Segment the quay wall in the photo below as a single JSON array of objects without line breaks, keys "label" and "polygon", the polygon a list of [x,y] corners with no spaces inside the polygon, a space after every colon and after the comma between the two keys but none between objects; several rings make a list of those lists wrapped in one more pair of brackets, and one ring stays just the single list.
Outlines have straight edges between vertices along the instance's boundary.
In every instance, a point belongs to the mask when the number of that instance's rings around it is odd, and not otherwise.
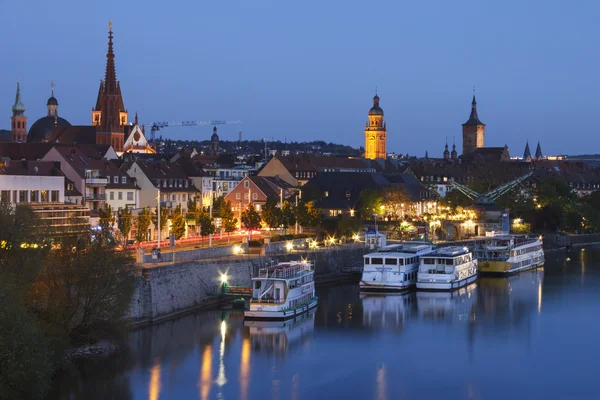
[{"label": "quay wall", "polygon": [[306,259],[314,264],[316,281],[334,281],[350,276],[342,271],[349,266],[362,265],[362,260],[365,250],[362,246],[337,246],[329,249],[304,252],[284,253],[267,257],[244,255],[220,259],[184,261],[142,269],[136,283],[136,289],[132,300],[128,318],[132,324],[139,324],[167,318],[197,308],[214,304],[219,298],[213,295],[214,291],[220,284],[221,273],[226,273],[228,285],[250,287],[252,278],[260,267],[284,261]]},{"label": "quay wall", "polygon": [[[175,256],[176,262],[191,261],[202,259],[225,257],[234,255],[235,251],[240,247],[246,254],[248,251],[248,247],[247,242],[243,244],[239,244],[219,246],[201,248],[189,250],[177,251]],[[172,255],[171,251],[164,251],[161,255],[162,261],[167,261],[171,259]],[[142,260],[143,263],[151,263],[154,261],[151,254],[144,254]],[[168,247],[164,250],[170,249]]]}]

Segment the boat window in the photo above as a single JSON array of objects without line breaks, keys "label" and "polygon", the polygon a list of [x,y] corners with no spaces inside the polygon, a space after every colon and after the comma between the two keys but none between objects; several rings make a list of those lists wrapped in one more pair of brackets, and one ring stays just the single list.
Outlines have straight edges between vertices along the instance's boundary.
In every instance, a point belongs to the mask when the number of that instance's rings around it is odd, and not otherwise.
[{"label": "boat window", "polygon": [[399,265],[402,265],[400,266],[404,265],[404,261],[406,260],[402,259],[399,259],[398,262],[399,260]]},{"label": "boat window", "polygon": [[424,264],[429,264],[427,265],[435,264],[435,259],[431,258],[425,258],[424,260]]},{"label": "boat window", "polygon": [[446,265],[453,265],[453,259],[446,259],[445,262]]},{"label": "boat window", "polygon": [[370,258],[365,258],[365,262],[364,263],[365,265],[369,265],[370,263]]},{"label": "boat window", "polygon": [[256,289],[260,289],[261,287],[261,281],[255,281],[255,287]]},{"label": "boat window", "polygon": [[397,259],[387,258],[385,260],[385,265],[395,265],[399,264],[396,262],[398,261]]},{"label": "boat window", "polygon": [[383,259],[381,258],[371,258],[371,264],[383,265]]}]

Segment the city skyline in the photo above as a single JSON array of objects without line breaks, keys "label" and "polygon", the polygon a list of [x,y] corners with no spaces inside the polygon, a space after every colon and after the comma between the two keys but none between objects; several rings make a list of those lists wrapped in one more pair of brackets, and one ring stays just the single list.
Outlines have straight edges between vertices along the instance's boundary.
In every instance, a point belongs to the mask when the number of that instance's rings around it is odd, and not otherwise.
[{"label": "city skyline", "polygon": [[[153,3],[103,7],[66,1],[70,6],[64,8],[72,18],[61,21],[62,8],[42,6],[27,15],[47,32],[43,41],[20,30],[18,17],[0,25],[0,32],[5,38],[20,32],[4,49],[8,61],[0,69],[0,107],[6,118],[0,129],[9,129],[17,78],[21,77],[21,92],[29,124],[46,114],[46,101],[50,95],[50,81],[55,80],[61,116],[76,125],[89,125],[99,80],[104,76],[108,21],[113,19],[117,77],[121,82],[125,106],[132,116],[138,111],[141,122],[207,119],[241,120],[244,124],[218,127],[221,140],[235,140],[243,130],[245,139],[273,138],[283,141],[321,140],[364,147],[364,124],[377,86],[388,129],[387,152],[441,157],[446,139],[462,147],[461,125],[469,118],[472,87],[476,85],[480,119],[486,124],[486,146],[499,147],[507,143],[512,156],[521,156],[527,139],[533,147],[539,140],[546,154],[588,154],[598,140],[590,139],[593,111],[600,106],[600,99],[593,97],[600,83],[593,72],[596,59],[586,51],[592,47],[591,2],[563,8],[558,2],[544,2],[543,10],[516,2],[470,8],[465,1],[458,8],[435,1],[434,12],[427,16],[432,6],[412,4],[404,7],[381,2],[374,19],[367,18],[355,2],[347,2],[341,11],[330,5],[322,5],[316,14],[309,13],[310,1],[301,7],[265,1],[228,7],[212,4],[204,7],[205,19],[194,19],[196,5],[190,4],[190,13]],[[165,138],[210,140],[211,127],[195,128],[166,128],[160,132]],[[402,24],[392,24],[395,11],[428,17],[426,27],[402,14]],[[511,17],[511,29],[503,24],[502,17]],[[297,20],[281,17],[293,10]],[[20,7],[9,4],[7,16]],[[539,15],[534,21],[526,16],[535,11]],[[560,33],[553,28],[560,15]],[[164,17],[151,23],[153,14]],[[460,24],[475,21],[471,26]]]}]

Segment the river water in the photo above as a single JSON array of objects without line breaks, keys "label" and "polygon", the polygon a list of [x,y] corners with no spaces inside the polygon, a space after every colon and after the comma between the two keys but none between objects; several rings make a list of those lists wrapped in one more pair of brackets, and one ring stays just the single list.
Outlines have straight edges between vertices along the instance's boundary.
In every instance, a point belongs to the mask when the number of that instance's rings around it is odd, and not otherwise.
[{"label": "river water", "polygon": [[361,295],[357,284],[317,287],[320,303],[315,313],[284,327],[282,323],[271,326],[257,323],[246,327],[240,311],[204,311],[145,327],[130,333],[128,351],[119,355],[81,362],[55,379],[54,399],[389,399],[435,398],[466,399],[600,398],[598,367],[600,363],[600,248],[586,248],[565,253],[547,253],[546,268],[507,278],[480,278],[476,283],[452,294],[414,292],[406,295]]}]

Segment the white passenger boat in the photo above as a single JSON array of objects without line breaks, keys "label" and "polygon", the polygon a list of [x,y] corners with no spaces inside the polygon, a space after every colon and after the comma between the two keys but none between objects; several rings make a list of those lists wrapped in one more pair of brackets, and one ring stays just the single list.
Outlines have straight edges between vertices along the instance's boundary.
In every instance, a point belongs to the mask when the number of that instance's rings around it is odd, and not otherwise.
[{"label": "white passenger boat", "polygon": [[474,251],[474,256],[478,259],[480,272],[485,275],[508,276],[543,266],[545,259],[541,237],[535,237],[501,234],[485,238],[483,242],[476,244]]},{"label": "white passenger boat", "polygon": [[315,296],[314,273],[311,263],[303,261],[285,262],[259,269],[258,276],[252,279],[253,286],[249,309],[244,312],[245,319],[264,320],[286,320],[303,314],[316,307],[319,299]]},{"label": "white passenger boat", "polygon": [[417,290],[446,291],[453,291],[475,281],[478,275],[478,263],[476,259],[473,259],[472,254],[466,247],[453,246],[438,249],[432,253],[421,257],[417,280]]},{"label": "white passenger boat", "polygon": [[417,281],[417,275],[420,257],[433,251],[432,245],[420,243],[405,243],[397,245],[392,245],[381,248],[379,252],[371,253],[364,256],[364,266],[361,280],[359,285],[361,291],[370,292],[400,292],[408,290],[414,287]]}]

